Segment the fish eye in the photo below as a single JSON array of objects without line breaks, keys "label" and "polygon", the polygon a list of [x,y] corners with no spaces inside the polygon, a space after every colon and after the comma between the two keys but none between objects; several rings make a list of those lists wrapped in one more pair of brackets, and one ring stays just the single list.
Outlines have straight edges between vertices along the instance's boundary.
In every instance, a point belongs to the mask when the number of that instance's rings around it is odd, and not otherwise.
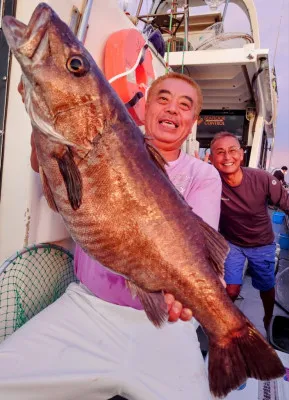
[{"label": "fish eye", "polygon": [[88,72],[88,64],[86,60],[82,57],[78,55],[77,56],[73,56],[69,58],[66,65],[68,70],[76,76],[82,76]]}]

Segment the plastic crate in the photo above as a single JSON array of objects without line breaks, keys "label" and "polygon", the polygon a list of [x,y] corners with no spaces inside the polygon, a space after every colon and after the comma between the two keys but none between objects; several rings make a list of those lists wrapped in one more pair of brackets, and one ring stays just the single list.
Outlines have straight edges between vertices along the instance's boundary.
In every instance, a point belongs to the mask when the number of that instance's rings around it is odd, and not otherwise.
[{"label": "plastic crate", "polygon": [[273,223],[278,224],[282,224],[285,218],[285,213],[276,211],[272,214],[272,219]]},{"label": "plastic crate", "polygon": [[279,237],[279,242],[280,248],[285,250],[289,250],[289,235],[284,233],[285,234],[280,234]]}]

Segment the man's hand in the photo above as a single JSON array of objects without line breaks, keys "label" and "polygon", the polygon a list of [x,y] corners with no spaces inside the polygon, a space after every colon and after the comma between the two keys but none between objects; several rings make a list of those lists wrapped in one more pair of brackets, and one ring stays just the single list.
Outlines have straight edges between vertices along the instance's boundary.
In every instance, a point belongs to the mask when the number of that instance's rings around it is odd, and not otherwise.
[{"label": "man's hand", "polygon": [[[165,301],[168,306],[169,320],[169,322],[176,322],[180,319],[183,321],[189,321],[192,319],[193,315],[191,310],[187,308],[184,308],[180,302],[175,300],[174,296],[171,294],[166,293],[168,294],[165,294]],[[226,287],[226,283],[223,278],[220,277],[220,280],[225,289]]]},{"label": "man's hand", "polygon": [[175,322],[179,320],[180,319],[184,321],[189,321],[191,320],[193,315],[191,310],[187,308],[184,308],[180,302],[175,300],[174,296],[171,294],[165,294],[165,302],[166,302],[168,306],[169,318],[169,322]]},{"label": "man's hand", "polygon": [[[203,160],[204,162],[208,162],[209,160],[209,153],[206,152],[205,156]],[[199,154],[198,151],[194,151],[194,157],[198,159],[201,159]]]}]

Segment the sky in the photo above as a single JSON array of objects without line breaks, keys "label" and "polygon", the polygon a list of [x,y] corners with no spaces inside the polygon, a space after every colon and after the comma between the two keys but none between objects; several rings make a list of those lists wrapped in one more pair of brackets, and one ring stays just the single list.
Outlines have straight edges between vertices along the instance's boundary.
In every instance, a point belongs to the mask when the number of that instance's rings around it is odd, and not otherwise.
[{"label": "sky", "polygon": [[[272,167],[279,167],[280,164],[289,166],[289,125],[288,121],[289,103],[289,4],[288,0],[274,0],[274,2],[267,0],[256,0],[256,5],[259,16],[260,26],[261,43],[264,47],[268,47],[274,55],[278,30],[278,26],[280,22],[280,16],[282,15],[281,20],[280,31],[275,60],[275,66],[277,75],[278,95],[279,99],[278,104],[277,128],[276,137],[272,160]],[[264,7],[264,3],[269,4],[267,7]],[[270,2],[275,5],[270,7]]]},{"label": "sky", "polygon": [[[271,160],[271,166],[270,171],[274,168],[280,168],[283,164],[289,166],[289,0],[253,0],[256,7],[259,25],[261,48],[269,50],[270,65],[272,68],[274,63],[277,75],[278,97],[278,110],[276,134]],[[250,33],[249,24],[247,18],[240,8],[234,4],[229,2],[225,22],[225,31],[238,32],[246,32]],[[135,13],[138,1],[134,0],[118,0],[120,4],[127,3],[129,10],[133,14]],[[143,5],[142,14],[145,13],[145,9],[149,6],[151,0],[144,0]],[[209,12],[209,8],[206,6],[200,8],[204,12]],[[219,11],[223,11],[224,5],[220,5]],[[289,174],[287,174],[287,181],[289,181]]]}]

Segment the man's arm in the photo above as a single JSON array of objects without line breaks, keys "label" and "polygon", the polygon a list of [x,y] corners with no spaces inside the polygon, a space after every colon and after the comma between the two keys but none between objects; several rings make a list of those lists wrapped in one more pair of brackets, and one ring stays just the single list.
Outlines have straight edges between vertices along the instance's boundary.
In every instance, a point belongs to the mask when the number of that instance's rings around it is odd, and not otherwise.
[{"label": "man's arm", "polygon": [[272,177],[272,175],[268,174],[268,197],[271,199],[272,203],[283,211],[288,215],[289,215],[289,195],[287,191],[283,186],[281,182],[282,181],[277,180]]},{"label": "man's arm", "polygon": [[279,170],[278,170],[274,172],[273,176],[277,178],[278,180],[282,182],[283,185],[284,181],[284,174]]}]

